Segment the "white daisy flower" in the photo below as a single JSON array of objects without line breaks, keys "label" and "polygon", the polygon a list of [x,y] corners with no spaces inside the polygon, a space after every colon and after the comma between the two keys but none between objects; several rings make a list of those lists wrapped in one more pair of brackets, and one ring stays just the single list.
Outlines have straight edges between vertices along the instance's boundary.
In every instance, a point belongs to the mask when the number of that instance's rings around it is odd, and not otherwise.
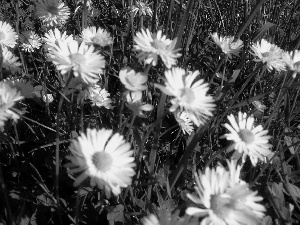
[{"label": "white daisy flower", "polygon": [[160,223],[157,217],[158,216],[153,215],[155,214],[152,214],[148,215],[149,216],[143,218],[141,221],[143,225],[160,225]]},{"label": "white daisy flower", "polygon": [[232,58],[231,54],[238,56],[243,46],[243,41],[239,39],[238,40],[234,42],[234,38],[233,36],[225,37],[219,36],[216,32],[211,35],[211,36],[216,44],[220,47],[225,54],[228,55],[229,58]]},{"label": "white daisy flower", "polygon": [[59,45],[58,44],[59,41],[67,43],[74,39],[72,35],[67,35],[65,30],[64,34],[63,32],[62,34],[59,29],[56,28],[52,30],[47,31],[49,32],[47,33],[46,33],[44,38],[43,39],[48,46],[54,48],[55,48]]},{"label": "white daisy flower", "polygon": [[136,73],[134,70],[129,67],[125,67],[120,70],[119,75],[120,81],[124,84],[125,88],[131,91],[142,91],[147,89],[147,85],[148,75],[142,72],[140,72]]},{"label": "white daisy flower", "polygon": [[114,107],[111,105],[112,101],[109,97],[110,95],[106,90],[101,88],[99,85],[95,84],[95,85],[88,87],[87,94],[87,96],[86,97],[92,101],[92,105],[95,105],[99,107],[103,107],[102,106],[108,109],[112,109]]},{"label": "white daisy flower", "polygon": [[18,37],[17,33],[14,30],[10,24],[2,21],[0,21],[0,43],[2,46],[6,46],[9,47],[14,48],[16,44],[16,40]]},{"label": "white daisy flower", "polygon": [[107,197],[109,198],[112,191],[115,196],[119,195],[122,187],[126,187],[131,184],[132,178],[136,172],[132,169],[135,166],[133,154],[133,150],[130,150],[131,147],[129,143],[125,142],[123,136],[117,133],[113,134],[113,130],[100,129],[102,130],[91,129],[87,129],[87,133],[86,135],[82,133],[78,138],[78,140],[73,140],[69,148],[73,155],[65,157],[72,162],[66,164],[66,167],[70,167],[69,171],[72,173],[77,173],[82,172],[75,180],[74,185],[77,186],[90,176],[90,184],[93,186],[97,185],[101,189],[105,191]]},{"label": "white daisy flower", "polygon": [[7,47],[3,46],[2,49],[3,60],[2,67],[7,70],[9,71],[13,74],[21,71],[21,68],[20,68],[22,64],[19,62],[19,58],[15,56],[12,52],[9,51]]},{"label": "white daisy flower", "polygon": [[191,120],[188,116],[188,114],[184,111],[178,111],[174,113],[176,121],[177,121],[181,128],[184,134],[186,133],[190,135],[193,131],[194,129],[193,124]]},{"label": "white daisy flower", "polygon": [[113,40],[109,33],[105,30],[101,28],[98,28],[98,29],[94,26],[93,26],[83,29],[81,36],[83,41],[87,43],[86,44],[90,45],[95,44],[95,45],[99,45],[102,47],[104,47],[113,43]]},{"label": "white daisy flower", "polygon": [[170,68],[177,63],[175,58],[179,58],[182,54],[178,53],[179,49],[175,50],[176,40],[178,39],[171,40],[166,38],[166,35],[162,35],[162,31],[160,30],[155,34],[150,33],[149,29],[145,30],[142,29],[142,31],[137,33],[134,39],[135,44],[134,47],[134,51],[140,51],[137,56],[141,61],[145,61],[146,64],[151,64],[155,67],[157,65],[158,55],[159,55],[167,68]]},{"label": "white daisy flower", "polygon": [[33,31],[23,31],[20,35],[20,37],[21,47],[23,51],[32,52],[34,52],[35,49],[39,49],[42,44],[41,43],[41,38]]},{"label": "white daisy flower", "polygon": [[236,150],[231,158],[238,159],[242,157],[244,163],[247,156],[249,156],[253,166],[257,166],[256,165],[259,160],[265,161],[265,157],[270,158],[274,155],[269,149],[273,146],[268,143],[271,136],[267,135],[268,130],[263,130],[262,125],[254,126],[254,118],[251,116],[247,118],[247,114],[245,113],[239,112],[237,121],[233,114],[232,114],[227,117],[230,123],[230,124],[227,123],[223,125],[231,132],[229,134],[225,134],[220,137],[235,142],[228,147],[227,152],[232,152],[230,151]]},{"label": "white daisy flower", "polygon": [[[264,199],[256,194],[258,193],[250,190],[245,182],[239,180],[240,168],[236,168],[236,163],[228,163],[231,165],[230,169],[236,171],[228,171],[220,165],[215,169],[206,168],[205,173],[195,173],[196,184],[195,189],[198,196],[187,194],[187,197],[191,199],[195,203],[201,205],[201,208],[193,207],[187,207],[186,214],[198,217],[205,217],[200,224],[204,225],[208,224],[213,225],[258,225],[263,217],[266,210],[264,206],[258,203]],[[233,186],[233,182],[237,181]]]},{"label": "white daisy flower", "polygon": [[22,100],[23,98],[17,90],[16,88],[11,87],[11,85],[5,82],[0,82],[0,127],[4,126],[5,121],[9,119],[10,118],[14,119],[15,121],[20,118],[18,110],[13,108],[15,102]]},{"label": "white daisy flower", "polygon": [[38,0],[37,4],[36,5],[36,14],[39,18],[46,26],[50,26],[63,25],[68,19],[70,15],[70,11],[67,5],[61,0]]},{"label": "white daisy flower", "polygon": [[300,73],[300,52],[299,50],[295,50],[291,52],[283,52],[282,54],[282,58],[283,60],[286,64],[288,68],[292,71],[297,72],[295,73]]},{"label": "white daisy flower", "polygon": [[87,46],[83,41],[80,45],[77,41],[73,40],[69,40],[71,41],[67,43],[60,41],[58,41],[58,47],[50,52],[56,57],[51,59],[53,63],[57,66],[57,69],[61,71],[62,74],[66,74],[68,71],[72,70],[75,77],[81,77],[84,82],[89,83],[95,83],[99,80],[100,76],[103,72],[105,66],[105,62],[104,57],[97,51],[93,51],[95,50],[93,46]]},{"label": "white daisy flower", "polygon": [[136,1],[136,4],[132,6],[132,8],[131,13],[132,11],[134,18],[138,12],[139,14],[139,16],[145,16],[150,15],[148,16],[152,17],[153,13],[151,8],[150,7],[151,2],[150,5],[147,0],[146,2],[140,1]]},{"label": "white daisy flower", "polygon": [[258,42],[250,47],[252,51],[251,54],[259,58],[260,59],[253,59],[255,60],[253,61],[266,63],[267,68],[270,72],[273,68],[274,69],[278,71],[282,71],[285,70],[285,63],[282,59],[282,49],[275,45],[270,43],[264,39],[262,39],[261,42]]},{"label": "white daisy flower", "polygon": [[199,71],[196,71],[191,74],[187,75],[185,70],[178,67],[176,67],[164,72],[166,78],[165,83],[166,87],[159,84],[154,85],[166,94],[174,97],[171,101],[172,105],[170,108],[170,112],[175,112],[179,106],[181,111],[185,111],[190,119],[192,120],[195,125],[199,126],[205,123],[208,118],[213,115],[212,112],[215,108],[214,100],[212,96],[207,95],[208,89],[209,91],[208,83],[204,83],[204,79],[195,80],[199,74]]}]

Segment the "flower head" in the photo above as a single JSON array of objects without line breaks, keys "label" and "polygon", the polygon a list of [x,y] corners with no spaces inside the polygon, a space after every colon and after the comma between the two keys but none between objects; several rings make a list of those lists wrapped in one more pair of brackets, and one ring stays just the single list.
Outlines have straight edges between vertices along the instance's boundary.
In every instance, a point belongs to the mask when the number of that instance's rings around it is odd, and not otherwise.
[{"label": "flower head", "polygon": [[77,41],[71,39],[68,43],[60,41],[58,41],[58,47],[51,52],[55,57],[51,59],[53,63],[57,66],[57,69],[61,71],[62,74],[66,74],[67,72],[72,70],[75,77],[80,76],[84,82],[89,83],[95,83],[99,80],[100,76],[103,72],[105,66],[105,62],[104,58],[98,51],[94,51],[94,46],[87,46],[83,41],[80,45]]},{"label": "flower head", "polygon": [[23,99],[23,96],[20,95],[20,91],[19,93],[16,88],[11,87],[11,85],[7,83],[2,81],[1,83],[0,81],[0,127],[4,126],[5,121],[9,119],[10,118],[14,119],[15,121],[21,117],[15,112],[19,112],[17,109],[13,108],[15,102],[19,101]]},{"label": "flower head", "polygon": [[95,25],[91,27],[88,27],[84,29],[83,28],[82,34],[81,36],[83,41],[90,45],[92,44],[99,45],[102,47],[104,47],[113,43],[113,40],[109,33],[105,30],[101,28],[96,29]]},{"label": "flower head", "polygon": [[234,42],[234,36],[226,37],[219,36],[216,32],[211,35],[214,41],[230,59],[232,57],[231,54],[238,56],[240,51],[243,46],[243,41],[240,40],[240,39]]},{"label": "flower head", "polygon": [[71,42],[69,41],[73,40],[73,36],[71,35],[67,35],[65,30],[64,34],[63,32],[62,34],[59,29],[55,28],[56,29],[50,30],[49,29],[48,33],[46,33],[44,39],[43,39],[47,45],[51,48],[56,48],[58,46],[58,42],[60,41],[66,43]]},{"label": "flower head", "polygon": [[70,13],[70,11],[67,5],[64,4],[62,0],[39,0],[36,5],[36,14],[39,18],[46,26],[50,26],[61,25],[65,23],[69,17]]},{"label": "flower head", "polygon": [[20,66],[23,65],[19,62],[19,58],[15,56],[14,55],[13,53],[9,51],[7,47],[3,46],[2,48],[3,62],[2,67],[7,70],[14,74],[15,73],[20,71],[21,70]]},{"label": "flower head", "polygon": [[21,46],[22,50],[29,52],[34,52],[35,49],[39,49],[42,44],[41,43],[41,38],[33,31],[25,31],[20,34],[20,42],[22,43]]},{"label": "flower head", "polygon": [[188,114],[184,111],[178,111],[174,113],[176,121],[177,121],[181,128],[183,132],[184,133],[188,133],[190,135],[193,131],[194,130],[192,121],[191,120],[188,116]]},{"label": "flower head", "polygon": [[99,107],[103,107],[102,106],[108,109],[112,109],[114,107],[112,106],[111,105],[112,101],[109,97],[110,95],[106,90],[101,88],[99,85],[95,84],[89,87],[88,88],[87,94],[87,98],[91,100],[93,105],[95,105]]},{"label": "flower head", "polygon": [[265,161],[265,157],[270,158],[274,155],[269,149],[273,146],[267,142],[272,137],[268,135],[267,136],[268,130],[263,130],[263,126],[259,125],[255,127],[254,124],[254,118],[251,116],[247,118],[247,114],[239,111],[237,120],[232,114],[227,117],[230,123],[230,124],[227,123],[223,125],[231,132],[229,134],[225,134],[220,137],[235,142],[228,147],[227,152],[231,151],[236,150],[232,157],[235,159],[240,159],[238,158],[243,157],[244,162],[248,155],[254,167],[255,166],[259,160]]},{"label": "flower head", "polygon": [[147,84],[148,77],[146,73],[140,72],[136,73],[134,70],[129,67],[125,67],[120,70],[119,75],[120,81],[124,84],[125,88],[131,91],[142,91],[147,89]]},{"label": "flower head", "polygon": [[224,167],[219,166],[215,169],[206,168],[205,173],[195,173],[196,184],[195,189],[198,196],[195,196],[190,194],[186,195],[195,203],[204,206],[200,208],[194,207],[187,208],[186,213],[189,215],[200,217],[206,217],[201,221],[201,225],[211,224],[212,225],[250,225],[259,224],[261,219],[264,215],[265,207],[257,202],[258,202],[264,199],[256,194],[258,193],[250,190],[247,184],[239,179],[240,171],[240,166],[236,167],[236,162],[229,162],[230,171],[227,171]]},{"label": "flower head", "polygon": [[141,52],[137,56],[141,61],[145,61],[146,64],[151,64],[156,67],[158,58],[159,55],[167,68],[171,68],[174,65],[176,65],[176,58],[179,58],[182,54],[178,53],[179,49],[175,49],[176,39],[172,40],[166,38],[166,35],[162,35],[162,31],[160,30],[155,34],[150,33],[149,29],[145,30],[142,29],[142,31],[137,33],[134,39],[135,44],[133,50]]},{"label": "flower head", "polygon": [[132,11],[134,18],[138,12],[139,14],[139,16],[145,16],[149,15],[151,18],[153,14],[151,7],[150,9],[150,4],[146,2],[140,1],[136,1],[136,4],[132,6],[132,10],[131,13]]},{"label": "flower head", "polygon": [[71,161],[71,162],[66,165],[71,173],[83,172],[75,179],[74,185],[77,186],[87,178],[90,177],[90,184],[93,186],[97,185],[101,189],[105,191],[107,197],[110,197],[111,190],[115,196],[119,195],[121,191],[121,187],[126,187],[131,184],[132,177],[135,173],[133,167],[135,166],[134,159],[131,155],[133,154],[129,143],[125,142],[123,136],[117,133],[113,134],[113,130],[100,129],[102,130],[91,129],[87,129],[87,133],[86,135],[82,133],[78,138],[78,140],[73,140],[69,148],[73,155],[65,157]]},{"label": "flower head", "polygon": [[179,106],[181,111],[184,110],[195,125],[199,126],[204,123],[208,118],[213,115],[212,112],[214,110],[215,106],[213,97],[207,94],[209,88],[207,83],[204,83],[204,80],[202,79],[195,81],[196,77],[199,75],[199,71],[196,71],[191,74],[186,75],[186,70],[176,67],[165,72],[165,76],[166,78],[165,83],[166,87],[159,84],[154,85],[166,94],[174,97],[171,101],[172,105],[170,108],[170,112],[175,112]]},{"label": "flower head", "polygon": [[283,60],[282,59],[282,49],[275,45],[270,43],[264,39],[262,39],[261,42],[257,42],[257,43],[252,45],[251,48],[252,52],[250,53],[252,54],[260,59],[258,59],[253,60],[258,62],[261,61],[267,65],[267,69],[270,71],[273,69],[280,71],[285,70],[285,64]]},{"label": "flower head", "polygon": [[13,48],[16,44],[16,40],[18,37],[17,33],[14,30],[10,24],[2,21],[0,21],[0,44],[3,46],[5,46]]},{"label": "flower head", "polygon": [[294,50],[296,51],[288,52],[283,52],[282,54],[282,58],[283,60],[286,64],[288,68],[292,71],[297,72],[295,73],[300,73],[300,51],[298,50]]}]

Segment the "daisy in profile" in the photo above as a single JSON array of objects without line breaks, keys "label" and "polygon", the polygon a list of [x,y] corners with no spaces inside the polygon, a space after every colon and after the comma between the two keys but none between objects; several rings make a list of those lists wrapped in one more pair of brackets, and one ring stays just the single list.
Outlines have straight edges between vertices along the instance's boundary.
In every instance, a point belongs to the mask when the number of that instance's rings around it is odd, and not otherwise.
[{"label": "daisy in profile", "polygon": [[51,26],[62,25],[68,20],[70,13],[70,11],[67,5],[61,0],[39,0],[36,4],[36,14],[41,21],[47,26]]},{"label": "daisy in profile", "polygon": [[109,97],[110,95],[107,91],[99,86],[100,85],[94,84],[96,85],[93,85],[88,88],[87,95],[86,97],[92,101],[92,105],[94,105],[100,107],[104,107],[107,109],[111,109],[114,107],[111,105],[112,101]]},{"label": "daisy in profile", "polygon": [[8,83],[2,81],[1,83],[0,81],[0,127],[4,126],[5,121],[11,118],[16,121],[16,120],[20,118],[19,114],[17,113],[20,113],[17,109],[13,108],[13,107],[17,101],[23,100],[23,96],[21,96],[20,92],[18,92],[16,88],[10,87],[12,86]]},{"label": "daisy in profile", "polygon": [[82,133],[78,138],[78,140],[73,140],[69,148],[73,155],[65,157],[71,161],[65,165],[71,173],[78,173],[82,172],[75,180],[74,185],[77,186],[90,176],[90,182],[91,186],[97,185],[100,189],[104,190],[107,197],[110,197],[111,192],[117,197],[120,193],[122,187],[126,187],[131,184],[132,178],[134,176],[135,172],[133,168],[135,166],[133,154],[133,150],[130,150],[131,147],[129,143],[125,142],[123,136],[117,133],[113,134],[113,130],[102,129],[98,130],[94,129],[87,129],[87,134]]},{"label": "daisy in profile", "polygon": [[151,8],[150,6],[151,2],[150,5],[147,0],[146,2],[140,1],[136,1],[136,4],[132,6],[132,10],[131,13],[132,11],[134,18],[138,12],[139,16],[147,16],[147,15],[151,17],[152,17],[153,13]]},{"label": "daisy in profile", "polygon": [[0,44],[3,46],[5,46],[13,48],[16,44],[16,40],[18,37],[17,33],[14,30],[10,24],[2,21],[0,21]]},{"label": "daisy in profile", "polygon": [[95,50],[93,46],[87,46],[83,41],[80,45],[76,40],[71,40],[67,43],[62,41],[58,41],[58,46],[50,53],[56,56],[50,60],[56,65],[58,70],[60,70],[63,75],[69,71],[73,71],[75,77],[81,77],[84,82],[89,83],[95,84],[99,80],[100,76],[103,72],[105,66],[105,62],[104,57],[97,51],[93,51]]},{"label": "daisy in profile", "polygon": [[42,44],[41,43],[41,38],[33,31],[24,31],[20,34],[20,38],[21,46],[22,50],[28,52],[33,52],[36,50],[34,49],[39,49]]},{"label": "daisy in profile", "polygon": [[266,64],[268,70],[270,71],[274,69],[278,71],[282,71],[285,70],[285,63],[282,59],[282,49],[275,45],[270,43],[264,39],[263,39],[255,44],[254,44],[250,47],[252,51],[251,54],[259,58],[254,60],[254,61],[258,62],[262,62]]},{"label": "daisy in profile", "polygon": [[254,126],[254,119],[252,116],[248,117],[246,113],[239,112],[237,120],[236,119],[233,114],[232,114],[227,117],[230,123],[230,124],[227,123],[223,125],[231,132],[229,134],[225,134],[219,138],[226,138],[226,139],[234,142],[228,147],[227,152],[232,152],[230,151],[236,150],[231,158],[238,159],[242,157],[244,163],[247,156],[249,156],[253,166],[256,166],[258,160],[265,161],[265,157],[270,158],[274,155],[270,149],[272,145],[268,143],[272,136],[267,135],[268,130],[263,130],[262,125]]},{"label": "daisy in profile", "polygon": [[235,163],[229,163],[231,171],[228,172],[224,167],[219,166],[215,169],[206,168],[205,173],[195,173],[195,178],[196,184],[195,189],[197,196],[187,194],[187,197],[195,203],[200,205],[202,208],[192,207],[187,207],[186,214],[198,217],[204,217],[200,224],[204,225],[208,224],[213,225],[259,225],[263,217],[266,210],[264,206],[258,203],[264,199],[256,194],[258,193],[250,190],[247,183],[239,179],[240,168],[237,168]]},{"label": "daisy in profile", "polygon": [[142,91],[147,89],[147,85],[148,75],[142,72],[140,72],[136,73],[134,70],[129,67],[125,67],[120,70],[119,75],[120,80],[124,85],[127,90],[132,91]]},{"label": "daisy in profile", "polygon": [[291,52],[283,52],[282,54],[282,58],[284,62],[285,62],[287,66],[290,70],[295,72],[296,73],[300,73],[300,52],[299,50],[295,50]]},{"label": "daisy in profile", "polygon": [[113,43],[113,40],[109,33],[105,30],[101,28],[98,28],[98,29],[94,26],[83,29],[81,36],[83,41],[87,43],[85,44],[91,45],[93,44],[98,45],[102,47],[104,47]]},{"label": "daisy in profile", "polygon": [[160,30],[155,34],[150,33],[149,29],[145,30],[142,29],[140,33],[139,31],[134,38],[135,45],[134,46],[134,51],[139,51],[137,56],[140,61],[145,61],[146,64],[151,64],[156,67],[158,58],[159,55],[166,66],[169,70],[173,65],[176,65],[177,61],[176,59],[182,55],[178,53],[179,49],[175,49],[176,41],[178,39],[171,40],[166,38],[166,35],[162,35],[162,31]]},{"label": "daisy in profile", "polygon": [[178,67],[174,67],[170,70],[165,71],[165,86],[158,84],[154,85],[166,94],[174,97],[171,101],[172,105],[170,108],[170,112],[175,112],[179,107],[181,111],[185,111],[190,119],[191,119],[196,126],[199,126],[205,123],[208,118],[213,115],[212,112],[215,108],[214,100],[212,96],[206,94],[209,90],[208,83],[204,83],[204,80],[202,79],[196,81],[197,76],[199,75],[199,70],[187,75],[185,70]]},{"label": "daisy in profile", "polygon": [[234,42],[234,36],[226,37],[219,36],[216,32],[211,35],[211,36],[214,41],[222,50],[229,58],[232,58],[232,55],[238,56],[240,51],[243,46],[243,40],[242,42],[239,38],[238,40]]},{"label": "daisy in profile", "polygon": [[191,120],[188,116],[188,114],[184,111],[178,111],[174,113],[176,121],[177,121],[182,130],[184,134],[186,133],[190,135],[193,131],[194,129],[193,124]]},{"label": "daisy in profile", "polygon": [[15,56],[12,52],[9,51],[7,47],[3,46],[2,49],[3,60],[2,67],[7,70],[14,74],[21,71],[21,68],[20,68],[22,64],[19,62],[19,58]]}]

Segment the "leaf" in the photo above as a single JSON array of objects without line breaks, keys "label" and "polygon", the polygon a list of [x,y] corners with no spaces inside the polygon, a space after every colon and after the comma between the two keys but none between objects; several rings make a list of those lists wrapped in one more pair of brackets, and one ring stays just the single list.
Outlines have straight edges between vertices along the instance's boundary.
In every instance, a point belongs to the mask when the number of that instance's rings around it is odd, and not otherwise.
[{"label": "leaf", "polygon": [[278,184],[274,182],[272,183],[271,192],[274,198],[274,200],[278,200],[279,202],[278,207],[280,207],[281,208],[284,204],[285,201],[283,191],[283,184],[281,183]]},{"label": "leaf", "polygon": [[296,186],[292,184],[289,184],[290,190],[290,194],[294,196],[291,197],[296,198],[300,198],[300,188],[299,188]]},{"label": "leaf", "polygon": [[124,206],[120,204],[114,207],[107,207],[108,212],[107,216],[107,220],[108,220],[110,225],[114,225],[114,223],[118,221],[123,223],[124,221]]},{"label": "leaf", "polygon": [[268,22],[267,22],[254,34],[254,38],[251,40],[254,42],[256,42],[257,39],[259,39],[259,37],[263,35],[264,31],[265,32],[274,26],[275,26],[275,24]]},{"label": "leaf", "polygon": [[260,225],[273,225],[273,222],[271,217],[269,216],[265,216],[262,221]]},{"label": "leaf", "polygon": [[[291,154],[295,154],[295,151],[297,151],[299,147],[299,142],[300,142],[299,138],[295,136],[293,138],[289,137],[291,136],[285,135],[284,139],[286,144],[288,147],[291,153]],[[293,132],[290,128],[286,127],[288,128],[285,128],[285,133],[293,134]]]}]

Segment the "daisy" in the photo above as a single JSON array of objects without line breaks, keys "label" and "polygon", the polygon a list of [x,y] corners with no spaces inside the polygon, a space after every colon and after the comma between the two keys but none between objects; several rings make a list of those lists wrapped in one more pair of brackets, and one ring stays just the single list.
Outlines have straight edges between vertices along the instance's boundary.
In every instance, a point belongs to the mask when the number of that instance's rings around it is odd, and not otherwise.
[{"label": "daisy", "polygon": [[287,66],[290,70],[295,72],[296,73],[300,73],[300,51],[298,50],[294,50],[296,51],[288,52],[283,52],[282,54],[282,58],[284,62],[285,62]]},{"label": "daisy", "polygon": [[208,118],[213,115],[212,112],[215,108],[214,100],[212,96],[206,95],[209,89],[207,83],[204,83],[204,80],[202,79],[195,81],[196,77],[199,75],[199,71],[196,71],[191,74],[187,75],[184,69],[177,67],[165,72],[165,76],[166,78],[165,83],[166,87],[159,84],[154,85],[166,94],[174,97],[171,101],[172,105],[170,108],[170,112],[175,112],[179,106],[181,111],[185,111],[194,124],[198,126],[205,123]]},{"label": "daisy", "polygon": [[256,59],[253,61],[266,63],[267,68],[270,72],[273,68],[274,69],[278,71],[282,71],[285,70],[285,63],[282,59],[282,49],[275,45],[270,43],[264,39],[262,39],[260,43],[258,42],[250,47],[252,51],[251,54],[259,58],[260,59]]},{"label": "daisy", "polygon": [[100,76],[103,72],[105,66],[105,62],[104,58],[98,51],[94,51],[94,47],[92,46],[88,47],[83,41],[80,45],[77,41],[73,40],[69,40],[71,41],[67,43],[60,41],[58,41],[58,47],[51,52],[56,58],[51,59],[53,63],[57,66],[57,69],[61,71],[62,74],[66,74],[67,72],[72,70],[75,77],[81,77],[84,82],[89,83],[95,83],[99,80]]},{"label": "daisy", "polygon": [[44,38],[43,39],[48,46],[54,48],[56,48],[58,44],[59,40],[65,43],[71,42],[69,41],[73,40],[73,36],[71,35],[67,35],[65,30],[64,34],[63,32],[62,34],[59,29],[56,28],[52,30],[47,31],[49,32],[47,33],[46,33]]},{"label": "daisy", "polygon": [[14,48],[16,44],[16,40],[18,37],[17,33],[14,30],[10,24],[5,22],[0,21],[0,43],[2,46],[6,46],[9,47]]},{"label": "daisy", "polygon": [[268,130],[263,130],[262,125],[254,126],[254,118],[251,116],[247,118],[247,114],[239,111],[237,120],[232,114],[227,117],[230,123],[230,124],[226,123],[224,126],[231,132],[229,134],[225,134],[220,137],[235,142],[228,147],[227,152],[232,152],[230,151],[236,150],[231,158],[238,159],[242,157],[244,163],[247,156],[249,156],[253,166],[257,166],[256,165],[259,160],[265,161],[265,157],[270,158],[274,155],[269,149],[273,146],[268,143],[271,136],[267,135]]},{"label": "daisy", "polygon": [[233,36],[225,37],[219,36],[216,32],[211,35],[214,41],[222,50],[229,58],[232,58],[231,54],[238,56],[240,51],[243,46],[243,41],[240,40],[240,39],[234,42],[234,38]]},{"label": "daisy", "polygon": [[87,98],[91,100],[92,101],[92,105],[99,106],[97,107],[102,107],[102,106],[108,109],[112,109],[114,107],[112,106],[111,105],[112,101],[109,97],[110,95],[106,90],[101,88],[99,85],[95,84],[95,85],[89,87],[87,93]]},{"label": "daisy", "polygon": [[81,36],[83,41],[87,43],[86,44],[90,45],[92,44],[99,45],[102,47],[104,47],[113,43],[113,40],[109,33],[105,30],[101,28],[98,28],[98,31],[95,26],[91,26],[93,27],[88,27],[84,29],[83,30]]},{"label": "daisy", "polygon": [[177,121],[181,128],[184,134],[186,133],[190,135],[193,131],[194,130],[192,121],[191,120],[188,116],[188,114],[184,111],[179,111],[174,113],[176,121]]},{"label": "daisy", "polygon": [[141,62],[145,60],[145,64],[151,64],[155,67],[157,65],[158,55],[159,55],[167,68],[171,68],[174,65],[176,65],[176,58],[179,58],[182,54],[178,53],[179,49],[175,49],[177,39],[171,40],[166,38],[166,35],[162,35],[162,31],[160,30],[155,34],[150,33],[149,29],[145,30],[142,29],[142,31],[137,33],[134,39],[135,44],[134,47],[134,51],[141,51],[137,56]]},{"label": "daisy", "polygon": [[150,9],[150,4],[146,1],[147,2],[140,1],[136,1],[136,4],[132,6],[132,8],[131,13],[132,11],[134,18],[138,12],[139,14],[139,16],[145,16],[149,15],[151,18],[153,14],[151,7]]},{"label": "daisy", "polygon": [[258,225],[263,217],[266,210],[264,206],[258,203],[264,199],[256,194],[258,192],[254,192],[249,189],[247,183],[239,180],[240,168],[236,168],[236,163],[229,163],[231,171],[228,172],[224,167],[219,166],[215,169],[206,168],[204,173],[195,173],[196,184],[195,189],[198,196],[187,194],[187,197],[197,204],[201,205],[201,208],[193,207],[188,207],[185,213],[198,217],[205,217],[200,224],[204,225],[208,224],[213,225]]},{"label": "daisy", "polygon": [[120,81],[124,84],[125,88],[131,91],[142,91],[147,89],[147,85],[148,75],[142,72],[140,72],[136,73],[134,70],[129,67],[125,67],[120,70],[119,75]]},{"label": "daisy", "polygon": [[19,112],[17,109],[13,108],[14,104],[18,101],[22,100],[24,96],[21,96],[20,92],[18,92],[16,88],[11,87],[11,85],[5,82],[0,82],[0,127],[3,127],[6,120],[10,118],[14,119],[15,121],[21,117],[15,112]]},{"label": "daisy", "polygon": [[52,26],[65,24],[68,19],[70,14],[70,11],[67,5],[64,4],[62,0],[39,0],[36,5],[36,14],[43,23],[47,26]]},{"label": "daisy", "polygon": [[7,70],[11,72],[13,74],[17,73],[15,72],[20,72],[21,68],[19,67],[22,65],[19,61],[19,58],[15,56],[14,55],[13,53],[9,51],[7,47],[3,46],[2,49],[3,60],[2,67]]},{"label": "daisy", "polygon": [[35,49],[39,49],[42,44],[41,43],[41,38],[33,31],[25,31],[21,33],[20,36],[21,47],[23,51],[32,52],[34,52]]},{"label": "daisy", "polygon": [[87,133],[86,135],[82,133],[78,138],[78,140],[73,140],[69,148],[73,155],[65,157],[71,161],[71,162],[66,165],[71,173],[77,173],[82,172],[75,180],[74,185],[77,186],[90,176],[90,182],[91,186],[97,185],[100,189],[104,190],[107,197],[109,198],[111,191],[117,197],[121,191],[121,187],[126,187],[131,184],[132,178],[135,173],[133,167],[135,166],[133,154],[133,150],[130,150],[130,144],[125,141],[122,135],[115,133],[114,135],[112,130],[100,129],[102,130],[91,129],[87,129]]}]

